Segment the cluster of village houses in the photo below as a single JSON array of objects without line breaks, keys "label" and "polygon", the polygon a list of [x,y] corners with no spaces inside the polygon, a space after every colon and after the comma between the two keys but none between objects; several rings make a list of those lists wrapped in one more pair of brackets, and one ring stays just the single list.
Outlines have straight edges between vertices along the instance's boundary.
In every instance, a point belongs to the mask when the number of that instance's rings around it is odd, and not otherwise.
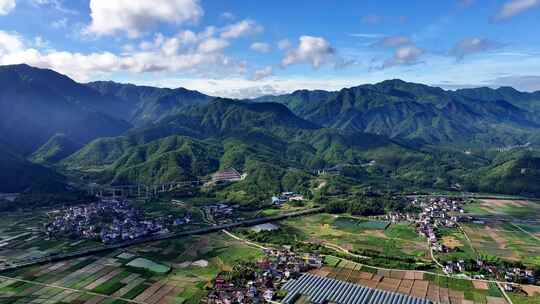
[{"label": "cluster of village houses", "polygon": [[301,255],[291,252],[288,248],[282,249],[269,249],[265,250],[265,257],[257,261],[256,266],[252,273],[249,277],[254,278],[237,287],[226,275],[218,275],[214,281],[214,285],[207,298],[205,303],[212,304],[253,303],[264,303],[272,301],[275,297],[277,292],[288,280],[297,278],[309,270],[322,267],[324,259],[320,256],[311,254],[307,255]]},{"label": "cluster of village houses", "polygon": [[151,219],[145,218],[142,212],[131,205],[130,201],[115,199],[103,199],[97,202],[78,206],[70,207],[64,209],[51,212],[52,218],[49,222],[45,224],[45,230],[48,236],[66,236],[79,239],[93,239],[102,241],[104,243],[108,244],[136,239],[162,233],[168,233],[170,228],[190,223],[191,217],[189,214],[181,218],[176,218],[170,215]]},{"label": "cluster of village houses", "polygon": [[414,199],[413,204],[421,208],[422,212],[418,214],[418,218],[416,221],[418,233],[428,239],[433,250],[439,252],[447,252],[451,250],[443,244],[436,231],[441,228],[457,228],[458,214],[463,214],[464,212],[462,207],[463,201],[451,199],[444,197],[440,197],[438,198],[432,198],[425,200]]},{"label": "cluster of village houses", "polygon": [[[465,201],[461,199],[452,199],[445,197],[438,197],[434,198],[422,199],[415,198],[411,203],[423,210],[417,214],[392,212],[386,215],[386,219],[393,222],[407,221],[415,224],[420,235],[427,238],[431,247],[435,252],[446,253],[455,250],[444,245],[438,233],[438,229],[451,228],[458,228],[459,222],[474,221],[472,217],[465,215],[463,207]],[[522,269],[514,267],[503,267],[500,265],[493,265],[478,258],[475,265],[467,265],[468,261],[461,260],[445,262],[443,270],[446,274],[463,273],[468,269],[473,269],[477,272],[489,273],[492,277],[509,282],[524,282],[533,284],[536,281],[533,270]],[[514,288],[511,284],[507,284],[505,288],[510,291]],[[484,279],[485,275],[476,275],[475,278],[480,279]]]}]

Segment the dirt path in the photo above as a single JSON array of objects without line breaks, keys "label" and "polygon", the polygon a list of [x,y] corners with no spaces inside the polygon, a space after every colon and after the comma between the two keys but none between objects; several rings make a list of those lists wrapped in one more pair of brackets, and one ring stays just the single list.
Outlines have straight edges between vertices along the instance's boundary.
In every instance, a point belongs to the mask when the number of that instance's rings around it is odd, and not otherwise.
[{"label": "dirt path", "polygon": [[503,295],[509,304],[513,304],[512,300],[511,299],[507,294],[503,286],[500,282],[497,282],[497,285],[501,291]]},{"label": "dirt path", "polygon": [[472,250],[475,253],[477,260],[479,256],[478,253],[472,244],[473,244],[470,238],[463,227],[458,223],[457,222],[457,227],[458,227],[465,237],[468,243],[468,245]]},{"label": "dirt path", "polygon": [[433,262],[442,269],[444,269],[444,265],[441,264],[435,257],[433,248],[428,239],[427,244],[428,242],[428,247],[430,252],[430,256]]},{"label": "dirt path", "polygon": [[264,250],[268,250],[269,248],[256,243],[250,241],[239,237],[223,229],[222,232],[234,239],[242,242],[253,247]]},{"label": "dirt path", "polygon": [[510,224],[518,229],[531,237],[536,240],[540,242],[540,238],[519,226],[514,224],[515,223],[510,222]]},{"label": "dirt path", "polygon": [[357,258],[365,259],[369,259],[369,257],[355,254],[350,252],[350,251],[336,244],[328,243],[329,242],[324,242],[320,244],[328,248]]}]

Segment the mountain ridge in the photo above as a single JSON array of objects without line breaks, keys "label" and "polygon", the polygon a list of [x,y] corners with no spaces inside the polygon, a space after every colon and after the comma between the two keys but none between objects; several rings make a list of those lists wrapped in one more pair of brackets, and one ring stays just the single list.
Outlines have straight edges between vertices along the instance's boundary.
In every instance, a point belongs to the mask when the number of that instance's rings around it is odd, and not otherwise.
[{"label": "mountain ridge", "polygon": [[[285,175],[290,181],[290,168],[295,168],[297,183],[305,186],[314,170],[347,166],[347,175],[362,184],[385,183],[398,187],[441,187],[447,189],[456,183],[483,188],[493,180],[476,185],[480,173],[503,180],[511,177],[522,178],[511,169],[512,174],[501,174],[501,169],[492,163],[498,148],[527,146],[531,149],[540,145],[540,115],[536,113],[539,103],[535,93],[526,93],[508,88],[495,90],[487,88],[450,91],[435,87],[393,79],[372,85],[366,84],[331,92],[322,90],[298,90],[290,94],[243,100],[214,97],[183,88],[172,89],[108,82],[78,83],[56,72],[23,65],[0,67],[0,79],[7,87],[0,92],[0,131],[3,135],[4,159],[19,164],[9,168],[10,162],[4,162],[6,178],[20,173],[22,167],[28,174],[9,187],[15,189],[32,189],[32,175],[41,187],[44,176],[52,176],[51,181],[60,181],[50,188],[61,189],[62,177],[56,173],[81,175],[101,183],[152,183],[207,174],[220,168],[234,167],[249,173],[248,178],[232,188],[236,194],[254,191],[260,194],[259,199],[282,190]],[[532,164],[536,161],[521,161],[517,155],[504,168]],[[500,187],[501,191],[525,191],[522,183],[513,183],[515,189]],[[363,165],[372,162],[378,165],[372,168]],[[537,174],[523,177],[533,181]]]}]

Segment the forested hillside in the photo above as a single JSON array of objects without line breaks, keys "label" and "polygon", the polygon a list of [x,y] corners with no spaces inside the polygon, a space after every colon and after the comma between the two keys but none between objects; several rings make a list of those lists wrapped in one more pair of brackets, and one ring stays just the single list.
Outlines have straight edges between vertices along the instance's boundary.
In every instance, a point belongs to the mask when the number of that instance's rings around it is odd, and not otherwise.
[{"label": "forested hillside", "polygon": [[[537,150],[540,145],[539,93],[523,93],[510,88],[484,88],[449,91],[425,85],[391,80],[372,85],[363,85],[334,92],[300,90],[287,95],[261,97],[254,100],[236,100],[213,97],[183,88],[169,89],[105,82],[81,84],[53,71],[18,65],[0,67],[0,79],[6,86],[0,92],[1,170],[2,192],[35,189],[45,192],[66,189],[65,184],[94,182],[113,185],[165,183],[169,181],[191,180],[210,175],[218,170],[233,167],[248,175],[245,180],[219,190],[221,196],[234,200],[255,202],[283,190],[307,190],[317,179],[317,172],[335,172],[357,187],[385,189],[392,191],[414,191],[424,189],[459,190],[540,195]],[[64,179],[64,175],[77,180]]]},{"label": "forested hillside", "polygon": [[261,97],[256,101],[272,101],[287,105],[295,113],[305,119],[324,126],[353,132],[360,131],[384,135],[393,138],[412,140],[424,144],[460,146],[466,148],[484,148],[521,144],[531,141],[539,145],[537,133],[540,127],[540,118],[537,112],[540,101],[540,93],[524,93],[506,88],[495,90],[487,88],[447,91],[434,87],[397,80],[390,80],[373,85],[365,85],[341,90],[337,92],[313,91],[298,91],[287,95]]}]

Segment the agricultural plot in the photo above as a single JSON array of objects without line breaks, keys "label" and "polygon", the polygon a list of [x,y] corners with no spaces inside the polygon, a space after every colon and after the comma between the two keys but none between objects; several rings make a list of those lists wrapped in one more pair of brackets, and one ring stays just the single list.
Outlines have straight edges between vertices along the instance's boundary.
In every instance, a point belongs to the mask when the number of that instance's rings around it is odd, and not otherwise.
[{"label": "agricultural plot", "polygon": [[282,222],[283,229],[293,228],[299,235],[293,237],[316,243],[324,243],[336,245],[347,250],[368,251],[375,252],[389,256],[394,256],[418,258],[423,260],[427,258],[427,244],[424,239],[418,237],[413,227],[403,224],[391,225],[387,222],[381,221],[371,221],[359,218],[341,217],[328,214],[319,214],[305,217],[300,220],[296,219],[292,219]]},{"label": "agricultural plot", "polygon": [[150,271],[155,273],[162,274],[166,273],[170,271],[170,267],[162,264],[157,263],[151,260],[143,258],[136,258],[125,265],[136,268],[138,268]]},{"label": "agricultural plot", "polygon": [[457,229],[439,229],[438,233],[440,234],[441,240],[444,245],[451,249],[451,251],[446,253],[435,253],[437,259],[441,262],[449,261],[466,260],[473,260],[477,258],[477,251],[468,240],[465,235],[461,230]]},{"label": "agricultural plot", "polygon": [[334,221],[332,226],[337,227],[335,228],[349,232],[355,232],[359,230],[384,230],[391,224],[387,221],[379,221],[367,220],[351,217],[338,216]]},{"label": "agricultural plot", "polygon": [[472,245],[479,254],[500,258],[512,261],[520,261],[529,265],[540,265],[540,222],[537,221],[540,217],[540,202],[521,200],[491,200],[479,200],[466,206],[465,210],[471,215],[481,220],[474,223],[468,223],[464,225],[465,232],[471,240]]},{"label": "agricultural plot", "polygon": [[22,260],[41,257],[52,253],[79,250],[90,247],[101,246],[101,244],[90,240],[81,241],[49,239],[42,230],[42,225],[46,220],[47,216],[45,212],[38,212],[10,213],[3,213],[0,223],[0,265],[4,263],[8,264]]},{"label": "agricultural plot", "polygon": [[499,221],[489,221],[482,225],[478,224],[468,224],[464,225],[465,231],[471,240],[473,246],[480,254],[488,256],[493,256],[513,261],[520,261],[526,264],[535,265],[540,265],[540,240],[529,233],[525,232],[515,225],[510,223]]},{"label": "agricultural plot", "polygon": [[537,220],[540,216],[540,203],[538,202],[523,200],[506,200],[487,199],[483,200],[478,200],[475,202],[465,206],[465,211],[478,216],[510,219],[521,219],[519,220],[528,219]]},{"label": "agricultural plot", "polygon": [[479,281],[472,281],[433,275],[415,271],[402,271],[376,270],[351,262],[345,261],[341,261],[337,267],[325,267],[313,271],[313,274],[358,284],[369,287],[408,295],[421,298],[426,298],[436,303],[462,304],[479,303],[506,303],[501,293],[496,285],[491,283],[477,284]]},{"label": "agricultural plot", "polygon": [[[132,248],[128,251],[119,251],[99,256],[93,256],[55,263],[30,267],[1,274],[14,279],[10,280],[0,280],[0,294],[9,296],[11,300],[5,303],[22,303],[31,302],[51,304],[58,303],[86,303],[90,304],[107,303],[120,303],[133,300],[150,304],[185,303],[199,303],[206,294],[205,288],[218,273],[225,270],[230,270],[236,262],[255,259],[263,255],[259,250],[248,247],[244,244],[220,234],[212,234],[173,241],[159,242]],[[162,259],[154,252],[159,252],[173,257],[170,261]]]}]

